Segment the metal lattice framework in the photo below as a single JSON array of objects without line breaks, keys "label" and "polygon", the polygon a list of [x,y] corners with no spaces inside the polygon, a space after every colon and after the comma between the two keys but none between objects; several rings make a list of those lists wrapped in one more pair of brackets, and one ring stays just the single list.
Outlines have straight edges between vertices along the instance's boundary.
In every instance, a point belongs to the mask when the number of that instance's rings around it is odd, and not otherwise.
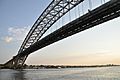
[{"label": "metal lattice framework", "polygon": [[84,1],[85,0],[53,0],[49,5],[40,16],[34,24],[28,34],[19,50],[18,53],[19,54],[26,49],[32,45],[39,40],[46,31],[59,19],[64,15],[70,10],[80,3]]}]

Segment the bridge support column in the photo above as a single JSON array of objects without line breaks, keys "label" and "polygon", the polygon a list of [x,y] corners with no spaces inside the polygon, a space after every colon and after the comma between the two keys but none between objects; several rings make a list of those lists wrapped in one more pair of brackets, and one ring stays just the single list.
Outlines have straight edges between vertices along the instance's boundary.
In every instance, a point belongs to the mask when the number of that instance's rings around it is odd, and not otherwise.
[{"label": "bridge support column", "polygon": [[21,57],[19,56],[14,56],[13,59],[12,59],[6,63],[4,64],[4,68],[17,69],[22,69],[25,61],[27,59],[28,55],[26,55]]},{"label": "bridge support column", "polygon": [[18,58],[15,63],[14,69],[19,69],[23,68],[23,66],[25,62],[26,58],[27,60],[28,55],[24,55],[26,56],[20,57]]}]

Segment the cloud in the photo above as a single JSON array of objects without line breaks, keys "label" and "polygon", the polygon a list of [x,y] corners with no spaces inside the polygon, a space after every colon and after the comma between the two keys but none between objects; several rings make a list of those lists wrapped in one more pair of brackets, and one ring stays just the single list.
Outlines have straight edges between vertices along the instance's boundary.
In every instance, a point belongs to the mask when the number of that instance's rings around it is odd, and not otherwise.
[{"label": "cloud", "polygon": [[9,43],[14,39],[12,37],[6,36],[4,39],[5,42]]},{"label": "cloud", "polygon": [[7,36],[3,37],[3,40],[7,43],[9,43],[13,41],[23,41],[28,32],[30,28],[31,27],[9,27],[7,32],[8,32]]}]

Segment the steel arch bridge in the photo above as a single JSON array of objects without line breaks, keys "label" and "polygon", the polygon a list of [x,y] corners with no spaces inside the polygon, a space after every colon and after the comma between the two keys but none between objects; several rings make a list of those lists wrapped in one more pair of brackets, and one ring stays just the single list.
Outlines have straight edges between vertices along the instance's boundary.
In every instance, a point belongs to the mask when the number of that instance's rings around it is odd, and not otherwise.
[{"label": "steel arch bridge", "polygon": [[23,65],[29,54],[37,50],[47,46],[53,43],[65,38],[74,34],[85,30],[93,27],[100,24],[115,18],[120,16],[120,0],[111,0],[104,4],[92,10],[78,18],[63,26],[59,29],[46,36],[43,38],[41,38],[46,31],[58,20],[64,15],[68,12],[73,8],[79,4],[85,1],[86,0],[53,0],[43,12],[40,16],[36,21],[30,30],[28,34],[22,44],[19,50],[17,55],[15,56],[10,60],[4,64],[5,67],[10,68],[16,69],[18,68],[22,68]]}]

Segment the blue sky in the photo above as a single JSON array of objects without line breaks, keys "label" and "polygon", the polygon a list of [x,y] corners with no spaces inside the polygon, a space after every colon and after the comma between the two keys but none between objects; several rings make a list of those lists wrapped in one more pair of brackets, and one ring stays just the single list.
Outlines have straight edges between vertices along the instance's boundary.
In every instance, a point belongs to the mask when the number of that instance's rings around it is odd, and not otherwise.
[{"label": "blue sky", "polygon": [[[120,52],[120,36],[119,38],[120,32],[120,18],[116,18],[118,19],[115,19],[97,26],[93,28],[74,35],[44,48],[33,53],[29,56],[26,62],[28,64],[72,64],[76,65],[83,64],[110,64],[108,63],[120,64],[120,58],[119,60]],[[19,1],[13,0],[0,0],[0,47],[0,63],[4,63],[8,60],[12,58],[12,56],[16,55],[19,48],[27,33],[33,24],[42,12],[52,0],[17,0]],[[92,4],[96,7],[99,2],[100,4],[100,0]],[[60,26],[59,21],[53,26]],[[64,21],[66,21],[67,22],[69,20],[64,19]],[[74,14],[72,14],[75,10],[75,8],[71,14],[72,15]],[[86,7],[85,5],[84,8]],[[75,14],[74,17],[75,19]]]}]

